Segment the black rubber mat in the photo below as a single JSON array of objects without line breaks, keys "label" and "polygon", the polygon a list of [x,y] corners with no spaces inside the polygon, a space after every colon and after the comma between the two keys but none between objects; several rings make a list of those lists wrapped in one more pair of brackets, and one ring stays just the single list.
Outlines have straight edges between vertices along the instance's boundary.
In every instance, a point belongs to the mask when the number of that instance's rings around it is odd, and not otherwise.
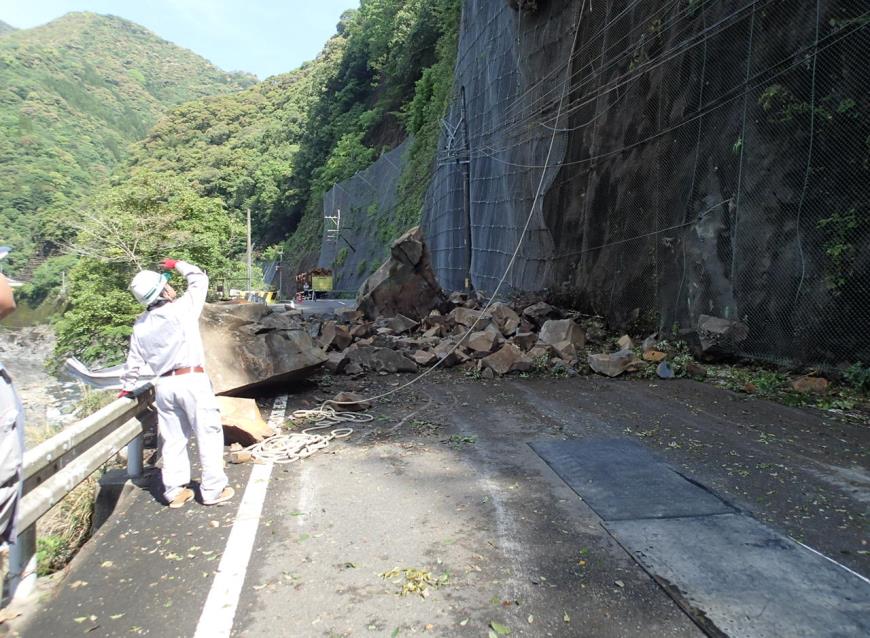
[{"label": "black rubber mat", "polygon": [[730,513],[736,511],[711,492],[687,479],[657,459],[645,447],[626,439],[532,442],[531,447],[605,522],[629,519],[664,518]]}]

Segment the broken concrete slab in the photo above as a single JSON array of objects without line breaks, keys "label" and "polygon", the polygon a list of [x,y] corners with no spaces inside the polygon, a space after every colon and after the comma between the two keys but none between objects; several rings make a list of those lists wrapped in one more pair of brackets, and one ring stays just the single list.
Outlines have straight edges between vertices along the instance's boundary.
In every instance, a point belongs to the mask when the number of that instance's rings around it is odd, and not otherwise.
[{"label": "broken concrete slab", "polygon": [[364,282],[357,296],[359,310],[371,319],[402,314],[413,319],[419,319],[425,316],[445,299],[431,265],[431,258],[420,228],[416,226],[394,242],[391,248],[391,256],[381,267]]},{"label": "broken concrete slab", "polygon": [[217,396],[224,436],[224,441],[227,446],[236,443],[246,448],[275,434],[274,430],[264,421],[255,400],[235,397]]},{"label": "broken concrete slab", "polygon": [[265,326],[260,322],[270,313],[267,307],[260,304],[238,305],[206,304],[200,319],[200,327],[206,359],[205,366],[217,394],[240,396],[263,387],[280,385],[308,377],[325,363],[327,356],[303,329],[284,329]]}]

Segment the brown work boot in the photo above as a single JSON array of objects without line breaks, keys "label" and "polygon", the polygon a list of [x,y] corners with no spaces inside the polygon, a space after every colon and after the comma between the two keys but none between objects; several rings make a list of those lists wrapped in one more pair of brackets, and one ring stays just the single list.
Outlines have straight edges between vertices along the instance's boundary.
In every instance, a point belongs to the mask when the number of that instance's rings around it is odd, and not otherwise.
[{"label": "brown work boot", "polygon": [[214,505],[222,503],[230,500],[234,496],[235,492],[234,487],[226,486],[216,498],[212,500],[208,501],[203,500],[203,505]]},{"label": "brown work boot", "polygon": [[168,506],[171,508],[179,508],[189,501],[194,498],[194,491],[188,488],[184,488],[169,502]]}]

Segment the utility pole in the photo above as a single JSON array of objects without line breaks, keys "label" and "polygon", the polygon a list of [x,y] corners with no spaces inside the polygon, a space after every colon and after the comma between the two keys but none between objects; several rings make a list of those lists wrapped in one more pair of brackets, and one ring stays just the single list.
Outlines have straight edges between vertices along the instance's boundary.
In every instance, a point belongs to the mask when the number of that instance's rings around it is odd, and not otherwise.
[{"label": "utility pole", "polygon": [[471,279],[472,253],[471,200],[470,189],[470,143],[466,105],[465,87],[461,86],[461,121],[463,125],[463,137],[462,152],[458,157],[457,162],[462,166],[463,178],[463,199],[466,231],[465,235],[466,257],[466,269],[465,286],[466,292],[471,292],[473,288]]},{"label": "utility pole", "polygon": [[251,212],[249,207],[247,210],[247,291],[250,291],[252,287],[252,253],[251,230]]}]

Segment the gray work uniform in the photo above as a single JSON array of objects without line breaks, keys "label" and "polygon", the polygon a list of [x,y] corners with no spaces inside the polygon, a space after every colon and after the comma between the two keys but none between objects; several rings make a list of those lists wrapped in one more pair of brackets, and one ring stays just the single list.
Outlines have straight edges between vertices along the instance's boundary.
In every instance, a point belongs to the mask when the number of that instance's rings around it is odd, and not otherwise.
[{"label": "gray work uniform", "polygon": [[164,497],[170,502],[190,481],[190,465],[186,444],[192,434],[196,436],[202,469],[201,494],[205,503],[216,499],[228,482],[223,464],[223,433],[217,401],[207,374],[195,372],[170,376],[161,376],[174,370],[204,366],[205,360],[199,326],[199,318],[205,302],[208,285],[207,275],[196,266],[178,260],[176,270],[187,278],[188,290],[173,302],[163,304],[142,314],[134,324],[125,371],[121,378],[123,389],[130,391],[134,389],[141,368],[147,363],[157,378],[155,404],[158,416],[158,430],[162,443]]}]

